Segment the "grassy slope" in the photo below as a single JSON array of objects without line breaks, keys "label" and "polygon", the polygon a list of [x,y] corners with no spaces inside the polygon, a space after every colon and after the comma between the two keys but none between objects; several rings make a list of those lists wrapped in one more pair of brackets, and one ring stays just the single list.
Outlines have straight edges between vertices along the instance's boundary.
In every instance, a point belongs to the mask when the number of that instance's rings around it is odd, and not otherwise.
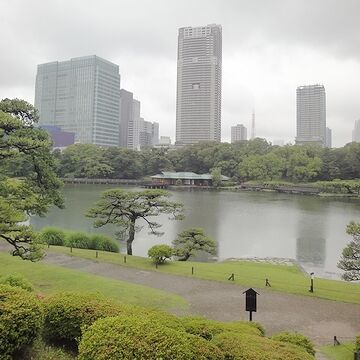
[{"label": "grassy slope", "polygon": [[[147,258],[132,256],[127,256],[127,261],[124,265],[123,255],[103,252],[99,252],[99,258],[95,260],[95,251],[91,250],[73,249],[72,255],[84,258],[144,269],[158,271],[171,274],[191,276],[191,268],[194,267],[194,277],[204,279],[228,282],[227,278],[233,273],[235,274],[235,283],[243,286],[261,288],[265,288],[265,278],[268,278],[272,286],[271,290],[317,297],[339,301],[355,303],[360,304],[360,284],[349,283],[341,281],[328,280],[316,278],[314,282],[315,293],[309,293],[309,277],[302,273],[296,266],[278,265],[267,263],[261,263],[253,261],[232,261],[215,263],[183,262],[176,261],[159,266],[157,270],[151,261]],[[70,254],[69,248],[52,246],[49,251],[55,251]]]},{"label": "grassy slope", "polygon": [[320,350],[330,358],[328,359],[337,360],[353,360],[354,358],[353,352],[354,348],[354,344],[352,343],[348,343],[350,344],[345,344],[337,346],[335,346],[331,345],[322,347]]},{"label": "grassy slope", "polygon": [[121,302],[159,308],[166,309],[187,307],[184,299],[178,296],[144,286],[137,285],[93,275],[70,269],[66,269],[58,266],[39,263],[34,263],[10,256],[9,254],[0,252],[0,277],[6,275],[16,272],[21,274],[29,280],[34,286],[36,291],[41,293],[48,294],[63,291],[67,291],[88,292],[92,293],[97,292]]}]

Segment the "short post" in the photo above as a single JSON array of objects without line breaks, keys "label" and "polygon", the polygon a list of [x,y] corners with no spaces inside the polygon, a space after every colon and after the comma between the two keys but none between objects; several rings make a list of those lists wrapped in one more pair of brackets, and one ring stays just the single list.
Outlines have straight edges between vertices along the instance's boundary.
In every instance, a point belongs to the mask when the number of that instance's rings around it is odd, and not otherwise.
[{"label": "short post", "polygon": [[98,251],[96,251],[96,258],[98,258]]},{"label": "short post", "polygon": [[228,279],[229,280],[235,281],[234,280],[234,273],[232,273]]},{"label": "short post", "polygon": [[334,346],[340,345],[340,343],[337,339],[337,336],[334,336]]},{"label": "short post", "polygon": [[70,252],[72,253],[72,245],[70,248]]},{"label": "short post", "polygon": [[50,248],[50,244],[48,242],[48,248]]},{"label": "short post", "polygon": [[266,285],[265,283],[266,287],[271,287],[271,285],[267,277],[266,280]]},{"label": "short post", "polygon": [[252,322],[252,311],[250,311],[249,314],[249,321]]},{"label": "short post", "polygon": [[158,267],[158,263],[156,261],[155,266],[157,270]]},{"label": "short post", "polygon": [[124,255],[124,263],[126,263],[127,259],[126,260],[126,255]]},{"label": "short post", "polygon": [[193,265],[191,269],[192,275],[194,275],[194,269]]},{"label": "short post", "polygon": [[314,272],[311,272],[310,275],[311,275],[311,279],[309,292],[313,293],[314,291]]}]

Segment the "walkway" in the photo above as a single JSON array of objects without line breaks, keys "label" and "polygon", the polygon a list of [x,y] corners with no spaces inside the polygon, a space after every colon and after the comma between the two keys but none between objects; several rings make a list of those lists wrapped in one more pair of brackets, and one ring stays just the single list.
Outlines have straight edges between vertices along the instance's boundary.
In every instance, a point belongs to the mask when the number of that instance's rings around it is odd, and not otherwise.
[{"label": "walkway", "polygon": [[[93,261],[58,253],[48,253],[44,262],[78,270],[89,273],[151,287],[180,295],[189,302],[189,313],[201,315],[216,320],[224,321],[247,320],[249,315],[245,311],[243,288],[236,285],[160,273]],[[308,336],[318,345],[332,343],[333,336],[336,335],[340,341],[351,341],[360,331],[360,305],[342,303],[333,301],[274,292],[264,289],[257,289],[260,294],[258,298],[258,312],[253,314],[253,320],[261,323],[265,327],[267,335],[284,330],[300,332]]]}]

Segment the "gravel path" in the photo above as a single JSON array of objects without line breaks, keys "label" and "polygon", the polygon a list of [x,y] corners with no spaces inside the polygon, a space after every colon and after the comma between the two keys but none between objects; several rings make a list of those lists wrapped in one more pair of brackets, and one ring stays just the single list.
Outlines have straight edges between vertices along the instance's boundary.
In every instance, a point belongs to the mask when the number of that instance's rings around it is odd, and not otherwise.
[{"label": "gravel path", "polygon": [[[187,313],[203,315],[208,318],[223,321],[247,320],[249,315],[245,311],[244,297],[242,293],[245,289],[236,285],[172,275],[138,269],[88,260],[57,253],[49,253],[43,261],[53,264],[111,278],[151,287],[180,295],[188,301],[190,305]],[[262,323],[268,335],[280,331],[288,330],[300,332],[310,337],[318,345],[331,343],[334,335],[341,341],[351,341],[360,330],[360,305],[343,303],[327,300],[274,292],[264,289],[256,289],[260,294],[258,301],[258,312],[253,314],[253,320]]]}]

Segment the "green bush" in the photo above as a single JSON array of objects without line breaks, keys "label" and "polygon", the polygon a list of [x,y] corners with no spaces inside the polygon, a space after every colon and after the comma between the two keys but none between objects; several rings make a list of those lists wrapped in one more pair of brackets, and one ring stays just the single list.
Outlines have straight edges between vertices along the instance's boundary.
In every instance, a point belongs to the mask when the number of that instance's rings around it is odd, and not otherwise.
[{"label": "green bush", "polygon": [[273,340],[265,337],[238,333],[225,332],[215,336],[212,342],[224,352],[225,359],[238,360],[265,360],[269,359],[274,360],[314,360],[314,357],[301,348],[291,344]]},{"label": "green bush", "polygon": [[60,246],[64,246],[65,244],[66,233],[62,230],[54,227],[44,227],[39,234],[39,242],[43,244],[53,245]]},{"label": "green bush", "polygon": [[13,354],[20,351],[33,342],[38,335],[41,328],[43,317],[42,307],[35,295],[25,290],[7,285],[0,285],[0,360],[6,360],[11,359]]},{"label": "green bush", "polygon": [[51,346],[46,343],[39,338],[34,341],[33,345],[25,350],[22,354],[21,360],[74,360],[76,355],[67,351],[63,348],[55,346]]},{"label": "green bush", "polygon": [[358,334],[355,340],[355,351],[356,351],[360,352],[360,334]]},{"label": "green bush", "polygon": [[130,311],[131,306],[117,304],[98,295],[92,294],[60,293],[48,298],[45,302],[44,337],[48,342],[61,343],[73,347],[81,336],[81,328],[91,325],[97,319],[109,316],[114,316],[124,312]]},{"label": "green bush", "polygon": [[110,237],[100,234],[93,234],[95,235],[91,235],[90,239],[92,248],[96,250],[99,250],[118,253],[119,251],[119,247]]},{"label": "green bush", "polygon": [[195,335],[199,336],[207,340],[211,340],[215,335],[225,332],[229,332],[242,333],[263,336],[263,329],[259,325],[255,323],[241,322],[231,322],[227,323],[223,322],[218,322],[213,320],[209,320],[201,317],[185,317],[180,319],[181,320],[186,332]]},{"label": "green bush", "polygon": [[85,249],[92,249],[92,244],[91,239],[89,235],[83,232],[67,232],[65,245],[69,247]]},{"label": "green bush", "polygon": [[306,350],[309,354],[314,355],[315,355],[315,353],[314,344],[305,336],[301,334],[297,333],[282,332],[277,334],[276,334],[271,337],[274,340],[293,344],[298,346]]},{"label": "green bush", "polygon": [[79,347],[79,360],[104,360],[110,359],[114,360],[129,359],[196,360],[222,360],[224,357],[221,351],[214,345],[198,337],[187,334],[183,331],[179,331],[169,328],[161,322],[148,320],[145,316],[122,316],[120,317],[111,317],[97,321],[85,331]]},{"label": "green bush", "polygon": [[0,279],[0,284],[5,284],[9,285],[13,287],[18,287],[23,289],[29,292],[33,292],[33,287],[31,283],[25,278],[20,274],[16,273],[14,273]]},{"label": "green bush", "polygon": [[163,244],[159,245],[155,245],[151,247],[148,251],[148,256],[152,259],[155,264],[160,264],[164,263],[167,259],[171,258],[172,254],[173,254],[173,250],[170,246]]}]

